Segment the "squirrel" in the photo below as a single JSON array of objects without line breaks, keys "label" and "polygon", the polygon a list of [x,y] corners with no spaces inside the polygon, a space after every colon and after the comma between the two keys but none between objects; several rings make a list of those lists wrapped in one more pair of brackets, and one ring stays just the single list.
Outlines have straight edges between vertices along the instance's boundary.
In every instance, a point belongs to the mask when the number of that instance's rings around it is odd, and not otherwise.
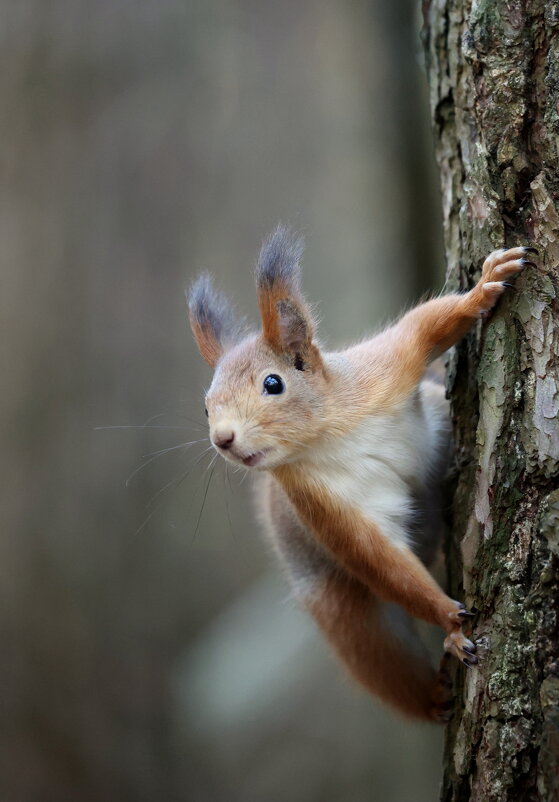
[{"label": "squirrel", "polygon": [[[477,663],[475,644],[464,635],[462,625],[471,614],[463,604],[448,597],[429,573],[443,528],[438,496],[450,446],[450,418],[443,386],[428,377],[428,365],[461,339],[479,319],[487,316],[509,285],[508,278],[530,264],[526,254],[537,251],[529,246],[496,250],[486,258],[478,283],[468,292],[434,298],[411,309],[386,330],[343,351],[324,352],[316,338],[316,320],[300,289],[301,240],[281,225],[264,241],[256,267],[256,290],[263,330],[247,334],[226,299],[214,289],[209,275],[202,274],[188,292],[190,324],[201,355],[215,372],[204,402],[213,446],[228,462],[264,474],[258,493],[261,516],[288,573],[297,600],[309,611],[353,677],[370,692],[409,717],[443,723],[453,715],[446,654],[451,653],[469,668]],[[445,633],[442,666],[435,670],[416,631],[414,617],[439,626]]]}]

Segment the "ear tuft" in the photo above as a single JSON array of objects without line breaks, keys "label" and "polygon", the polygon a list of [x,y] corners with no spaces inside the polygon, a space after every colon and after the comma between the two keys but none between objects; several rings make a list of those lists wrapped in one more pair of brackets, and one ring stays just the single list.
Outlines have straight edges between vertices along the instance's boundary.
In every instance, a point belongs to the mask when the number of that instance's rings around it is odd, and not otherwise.
[{"label": "ear tuft", "polygon": [[257,288],[270,291],[281,287],[284,294],[290,289],[298,294],[300,281],[300,261],[303,251],[303,239],[295,234],[286,226],[279,224],[276,229],[264,242],[261,249],[256,270]]},{"label": "ear tuft", "polygon": [[280,224],[277,228],[265,241],[261,250],[256,270],[257,293],[261,316],[264,340],[279,352],[306,352],[310,347],[314,331],[314,325],[310,311],[300,292],[300,261],[303,249],[303,239],[294,234],[286,227]]},{"label": "ear tuft", "polygon": [[242,328],[227,298],[215,289],[209,274],[205,273],[197,278],[186,294],[189,310],[190,324],[199,349],[201,354],[210,366],[214,367],[226,347],[241,339]]}]

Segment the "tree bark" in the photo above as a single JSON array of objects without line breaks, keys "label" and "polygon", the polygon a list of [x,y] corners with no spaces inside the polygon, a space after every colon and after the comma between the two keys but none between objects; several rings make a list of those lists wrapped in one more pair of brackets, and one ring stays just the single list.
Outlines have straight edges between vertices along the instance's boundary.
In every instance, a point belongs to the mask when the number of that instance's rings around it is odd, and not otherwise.
[{"label": "tree bark", "polygon": [[559,283],[559,173],[557,169],[559,133],[559,5],[539,0],[428,0],[424,1],[425,39],[437,157],[441,175],[444,230],[449,290],[472,287],[486,253],[498,247],[535,243],[541,252],[536,267],[528,266],[491,317],[464,341],[451,357],[448,383],[452,401],[458,471],[453,502],[453,534],[448,549],[451,592],[478,611],[473,628],[480,661],[475,670],[458,669],[456,679],[457,710],[447,732],[442,800],[449,801],[559,800],[559,424],[559,316],[557,298]]}]

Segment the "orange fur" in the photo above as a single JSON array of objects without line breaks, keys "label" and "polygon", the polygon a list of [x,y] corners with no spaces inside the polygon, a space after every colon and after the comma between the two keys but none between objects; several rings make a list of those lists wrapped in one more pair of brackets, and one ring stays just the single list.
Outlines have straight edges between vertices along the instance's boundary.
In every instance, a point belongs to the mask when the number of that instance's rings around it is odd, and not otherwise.
[{"label": "orange fur", "polygon": [[[438,625],[447,634],[443,646],[469,666],[476,662],[475,647],[460,630],[465,609],[441,590],[421,561],[433,553],[436,525],[424,519],[419,544],[407,539],[408,518],[418,497],[429,511],[431,472],[440,478],[440,440],[445,432],[438,395],[420,384],[429,363],[457,341],[493,307],[505,289],[504,280],[527,264],[524,248],[493,252],[484,263],[480,280],[469,293],[435,298],[413,309],[387,331],[342,352],[322,353],[314,340],[315,323],[299,289],[300,243],[280,227],[263,246],[256,275],[263,334],[232,341],[233,324],[219,325],[223,304],[211,291],[209,280],[202,279],[191,300],[191,323],[203,357],[217,368],[206,401],[213,442],[227,460],[268,472],[269,482],[261,492],[263,514],[276,546],[290,572],[295,591],[353,674],[364,686],[410,716],[445,721],[448,693],[444,667],[436,674],[420,651],[407,615]],[[395,631],[385,613],[392,603],[402,608],[402,632]],[[267,395],[265,381],[271,374],[283,382],[281,394]],[[222,430],[231,435],[225,451],[216,435]]]},{"label": "orange fur", "polygon": [[305,606],[313,616],[337,654],[343,661],[353,677],[369,691],[406,715],[421,719],[435,721],[443,720],[450,700],[446,674],[439,674],[433,669],[425,652],[420,648],[415,631],[398,634],[376,598],[365,586],[349,575],[339,573],[330,577],[318,593],[305,602]]},{"label": "orange fur", "polygon": [[371,340],[348,349],[345,354],[359,372],[363,390],[363,403],[378,409],[390,408],[415,388],[425,372],[427,365],[464,336],[480,316],[475,297],[469,293],[464,295],[450,295],[431,300],[411,310],[395,325]]},{"label": "orange fur", "polygon": [[459,605],[445,595],[418,558],[407,548],[400,548],[391,543],[373,522],[365,520],[359,511],[334,500],[322,489],[312,485],[296,466],[286,465],[276,469],[274,473],[301,518],[321,542],[349,572],[367,586],[378,597],[386,601],[398,603],[412,615],[442,628],[445,632],[450,633],[460,628]]},{"label": "orange fur", "polygon": [[433,670],[427,653],[413,625],[413,620],[397,607],[383,603],[364,583],[348,572],[315,541],[310,531],[305,528],[281,487],[271,476],[258,485],[258,495],[264,522],[271,531],[272,541],[292,576],[295,593],[300,602],[311,614],[352,677],[369,691],[405,715],[437,722],[448,720],[450,703],[450,686],[445,665],[437,673]]},{"label": "orange fur", "polygon": [[285,302],[291,294],[290,288],[287,287],[284,282],[277,282],[269,289],[260,289],[257,293],[260,315],[262,323],[262,329],[263,339],[273,348],[279,351],[283,351],[283,346],[280,329],[280,321],[278,311],[278,307],[281,302]]},{"label": "orange fur", "polygon": [[191,316],[190,320],[191,328],[200,352],[205,361],[213,368],[223,353],[223,348],[210,326],[202,324]]}]

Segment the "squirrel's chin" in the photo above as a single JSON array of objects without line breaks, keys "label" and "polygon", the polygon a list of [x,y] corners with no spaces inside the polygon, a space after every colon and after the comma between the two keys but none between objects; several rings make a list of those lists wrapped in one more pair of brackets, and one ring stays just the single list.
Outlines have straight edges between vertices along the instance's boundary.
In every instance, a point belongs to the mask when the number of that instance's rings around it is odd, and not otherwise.
[{"label": "squirrel's chin", "polygon": [[264,448],[247,454],[239,453],[231,449],[225,453],[221,452],[222,456],[229,462],[236,465],[242,465],[243,467],[261,470],[267,470],[272,469],[287,461],[285,454],[279,449],[271,447]]},{"label": "squirrel's chin", "polygon": [[248,468],[266,467],[264,463],[271,450],[270,448],[266,448],[246,454],[237,453],[231,449],[226,456],[230,461]]},{"label": "squirrel's chin", "polygon": [[263,460],[265,456],[265,451],[259,451],[240,459],[245,467],[257,467]]}]

